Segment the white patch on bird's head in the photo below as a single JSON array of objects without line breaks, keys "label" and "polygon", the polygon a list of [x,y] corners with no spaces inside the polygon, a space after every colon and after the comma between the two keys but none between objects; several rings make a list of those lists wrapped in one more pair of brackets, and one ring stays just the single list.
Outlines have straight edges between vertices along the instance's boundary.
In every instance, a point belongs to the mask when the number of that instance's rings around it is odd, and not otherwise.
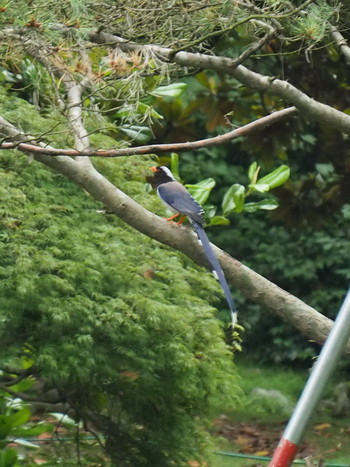
[{"label": "white patch on bird's head", "polygon": [[173,175],[168,167],[164,166],[160,166],[159,169],[161,170],[169,177],[174,181],[176,181],[175,177]]}]

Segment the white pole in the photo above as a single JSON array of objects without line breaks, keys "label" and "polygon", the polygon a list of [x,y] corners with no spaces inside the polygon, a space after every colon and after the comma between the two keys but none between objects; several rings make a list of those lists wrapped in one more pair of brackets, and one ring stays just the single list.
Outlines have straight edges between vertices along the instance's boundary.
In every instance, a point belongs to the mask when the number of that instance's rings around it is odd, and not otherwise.
[{"label": "white pole", "polygon": [[350,290],[349,290],[328,337],[313,368],[311,373],[290,420],[275,452],[269,467],[289,467],[292,463],[295,457],[298,445],[302,438],[312,415],[321,398],[323,391],[343,352],[350,337]]}]

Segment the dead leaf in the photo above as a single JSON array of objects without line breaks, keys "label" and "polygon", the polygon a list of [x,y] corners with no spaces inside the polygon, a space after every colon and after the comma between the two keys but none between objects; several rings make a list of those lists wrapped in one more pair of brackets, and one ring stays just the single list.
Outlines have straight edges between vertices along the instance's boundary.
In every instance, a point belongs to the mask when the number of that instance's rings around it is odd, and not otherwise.
[{"label": "dead leaf", "polygon": [[265,450],[260,451],[254,452],[254,455],[257,456],[267,456],[269,455],[269,451]]},{"label": "dead leaf", "polygon": [[320,431],[330,428],[332,425],[328,423],[320,423],[322,424],[318,424],[314,425],[314,430],[319,431]]}]

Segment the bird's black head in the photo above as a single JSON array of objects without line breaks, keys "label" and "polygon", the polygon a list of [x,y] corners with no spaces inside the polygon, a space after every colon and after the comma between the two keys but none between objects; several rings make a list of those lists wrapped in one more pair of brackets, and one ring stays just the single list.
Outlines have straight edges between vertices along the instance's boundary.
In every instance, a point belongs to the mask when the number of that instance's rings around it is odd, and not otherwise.
[{"label": "bird's black head", "polygon": [[164,183],[176,181],[170,170],[167,167],[163,166],[158,166],[156,167],[151,167],[152,172],[154,172],[154,183],[157,188],[159,185]]}]

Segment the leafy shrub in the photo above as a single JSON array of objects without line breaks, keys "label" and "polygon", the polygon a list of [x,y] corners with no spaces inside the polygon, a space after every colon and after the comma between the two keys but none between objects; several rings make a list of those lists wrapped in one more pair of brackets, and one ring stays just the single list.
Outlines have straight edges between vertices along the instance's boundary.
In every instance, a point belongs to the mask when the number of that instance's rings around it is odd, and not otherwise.
[{"label": "leafy shrub", "polygon": [[[181,465],[189,459],[200,455],[207,442],[205,428],[212,402],[235,403],[235,381],[231,353],[225,344],[221,327],[211,306],[218,291],[215,280],[184,257],[135,232],[112,215],[100,213],[101,207],[70,182],[35,163],[28,165],[26,158],[15,152],[2,152],[0,156],[1,178],[0,194],[2,201],[0,209],[0,335],[1,361],[8,361],[24,353],[38,367],[47,387],[56,388],[73,409],[77,418],[91,421],[107,435],[107,450],[118,465]],[[119,180],[119,186],[156,211],[159,201],[145,192],[143,177],[150,163],[122,159],[113,162],[99,161],[98,166],[107,173],[110,180]],[[40,124],[40,117],[35,113],[34,126]]]}]

